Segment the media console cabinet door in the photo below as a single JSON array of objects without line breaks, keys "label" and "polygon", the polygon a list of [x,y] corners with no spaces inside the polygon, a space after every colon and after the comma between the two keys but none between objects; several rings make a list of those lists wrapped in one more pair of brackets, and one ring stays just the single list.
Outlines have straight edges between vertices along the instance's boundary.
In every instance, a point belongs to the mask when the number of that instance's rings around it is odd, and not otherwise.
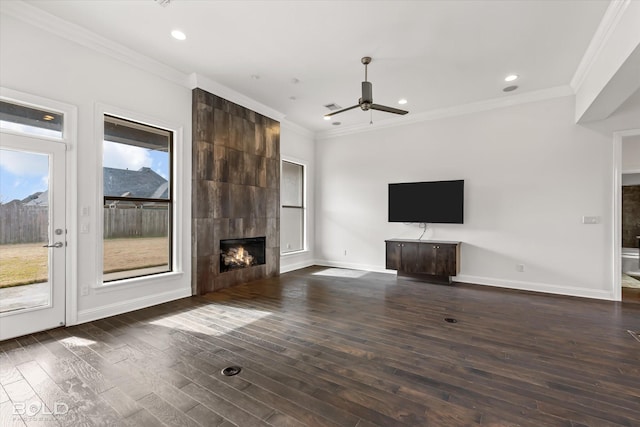
[{"label": "media console cabinet door", "polygon": [[436,260],[437,253],[435,245],[428,243],[419,243],[419,268],[418,273],[427,274],[435,274]]},{"label": "media console cabinet door", "polygon": [[418,273],[422,272],[422,263],[420,257],[420,244],[412,242],[401,242],[401,260],[400,262],[401,266],[401,270],[407,273]]},{"label": "media console cabinet door", "polygon": [[457,245],[445,244],[438,244],[435,250],[435,256],[432,274],[444,276],[453,276],[457,275],[456,261],[457,257],[456,251],[457,249]]},{"label": "media console cabinet door", "polygon": [[397,242],[388,241],[386,244],[386,269],[399,270],[401,265],[401,243]]}]

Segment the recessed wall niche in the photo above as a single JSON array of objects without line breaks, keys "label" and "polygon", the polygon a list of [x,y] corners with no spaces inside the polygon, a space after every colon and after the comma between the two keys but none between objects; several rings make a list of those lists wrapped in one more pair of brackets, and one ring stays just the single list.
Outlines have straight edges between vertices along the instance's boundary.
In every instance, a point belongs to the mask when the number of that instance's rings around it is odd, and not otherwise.
[{"label": "recessed wall niche", "polygon": [[[202,294],[258,279],[278,275],[280,260],[279,236],[280,230],[280,123],[201,89],[195,88],[192,93],[193,148],[192,179],[192,289],[194,294]],[[220,240],[250,238],[265,237],[265,264],[222,272],[220,266]]]}]

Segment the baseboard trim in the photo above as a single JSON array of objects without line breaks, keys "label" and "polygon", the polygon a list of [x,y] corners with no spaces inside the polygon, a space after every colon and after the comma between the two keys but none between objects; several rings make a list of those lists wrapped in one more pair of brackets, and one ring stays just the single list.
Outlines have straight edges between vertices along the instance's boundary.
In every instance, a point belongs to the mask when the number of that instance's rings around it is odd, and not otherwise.
[{"label": "baseboard trim", "polygon": [[396,270],[389,270],[376,266],[365,264],[339,262],[327,260],[315,260],[314,265],[339,268],[351,269],[382,273],[391,274],[396,274]]},{"label": "baseboard trim", "polygon": [[314,261],[312,260],[306,260],[300,262],[289,264],[285,266],[283,266],[281,262],[280,272],[281,274],[309,267],[315,265]]},{"label": "baseboard trim", "polygon": [[595,299],[610,300],[615,300],[611,292],[604,290],[597,290],[566,286],[535,282],[517,281],[491,278],[478,276],[464,275],[458,275],[453,280],[457,282],[488,286],[535,292],[561,295]]},{"label": "baseboard trim", "polygon": [[[454,282],[458,282],[486,286],[552,294],[613,301],[615,300],[614,296],[611,291],[589,289],[536,282],[516,281],[469,275],[458,275],[452,278]],[[396,274],[396,270],[388,270],[376,266],[365,264],[349,263],[326,260],[316,260],[315,265],[368,271],[373,272],[392,274]]]},{"label": "baseboard trim", "polygon": [[78,312],[76,325],[113,316],[149,307],[156,305],[191,296],[191,288],[174,290],[155,295],[142,297],[127,301],[114,303],[99,307],[80,311]]}]

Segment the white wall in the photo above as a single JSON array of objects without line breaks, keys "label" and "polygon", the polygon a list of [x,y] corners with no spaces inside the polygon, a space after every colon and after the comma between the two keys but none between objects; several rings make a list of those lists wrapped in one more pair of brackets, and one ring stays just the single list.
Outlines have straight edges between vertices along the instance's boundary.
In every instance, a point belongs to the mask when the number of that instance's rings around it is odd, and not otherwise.
[{"label": "white wall", "polygon": [[[314,160],[315,152],[315,145],[312,133],[298,126],[286,121],[281,121],[281,128],[280,144],[281,150],[281,159],[293,161],[305,165],[306,169],[306,192],[305,197],[307,221],[306,251],[286,254],[281,255],[280,269],[281,273],[309,266],[314,264],[315,231],[314,227],[315,219],[315,164]],[[283,223],[281,214],[281,230],[288,225]]]},{"label": "white wall", "polygon": [[[430,225],[426,238],[463,241],[459,281],[598,298],[612,298],[612,182],[613,168],[612,131],[640,120],[640,110],[625,112],[608,124],[599,123],[591,128],[574,124],[574,97],[570,96],[456,117],[338,137],[317,141],[316,234],[316,257],[320,264],[377,270],[384,270],[384,240],[393,237],[418,238],[421,232],[417,226],[387,223],[387,183],[396,182],[465,179],[465,225]],[[601,217],[601,223],[594,225],[583,225],[580,220],[584,215]],[[525,272],[516,272],[516,264],[525,264]]]},{"label": "white wall", "polygon": [[622,145],[622,172],[628,171],[639,172],[640,170],[640,136],[630,137],[623,138]]},{"label": "white wall", "polygon": [[[3,14],[1,18],[0,49],[0,65],[1,85],[10,89],[33,94],[74,105],[78,107],[77,172],[77,207],[89,207],[90,216],[77,218],[89,224],[90,234],[69,235],[70,252],[77,239],[78,264],[73,267],[77,272],[78,298],[78,321],[85,321],[181,297],[190,295],[190,250],[191,90],[92,50]],[[100,289],[97,280],[101,266],[97,259],[97,248],[102,244],[97,232],[102,209],[96,196],[98,188],[97,179],[101,169],[98,159],[101,142],[95,132],[97,126],[95,112],[98,104],[105,104],[159,121],[172,123],[183,128],[182,142],[183,160],[178,169],[186,202],[179,213],[183,219],[178,230],[181,240],[182,252],[180,261],[182,273],[165,279],[146,280],[138,284]],[[81,289],[86,289],[88,295],[82,295]]]}]

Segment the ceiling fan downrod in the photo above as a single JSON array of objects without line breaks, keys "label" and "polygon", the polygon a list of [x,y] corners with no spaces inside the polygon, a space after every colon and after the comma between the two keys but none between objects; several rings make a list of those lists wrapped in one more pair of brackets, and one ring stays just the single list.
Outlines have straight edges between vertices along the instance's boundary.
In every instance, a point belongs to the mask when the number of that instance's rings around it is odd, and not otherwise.
[{"label": "ceiling fan downrod", "polygon": [[370,57],[363,57],[361,60],[362,64],[366,65],[365,66],[365,82],[369,80],[367,78],[368,74],[368,64],[370,64],[372,60],[372,58]]}]

